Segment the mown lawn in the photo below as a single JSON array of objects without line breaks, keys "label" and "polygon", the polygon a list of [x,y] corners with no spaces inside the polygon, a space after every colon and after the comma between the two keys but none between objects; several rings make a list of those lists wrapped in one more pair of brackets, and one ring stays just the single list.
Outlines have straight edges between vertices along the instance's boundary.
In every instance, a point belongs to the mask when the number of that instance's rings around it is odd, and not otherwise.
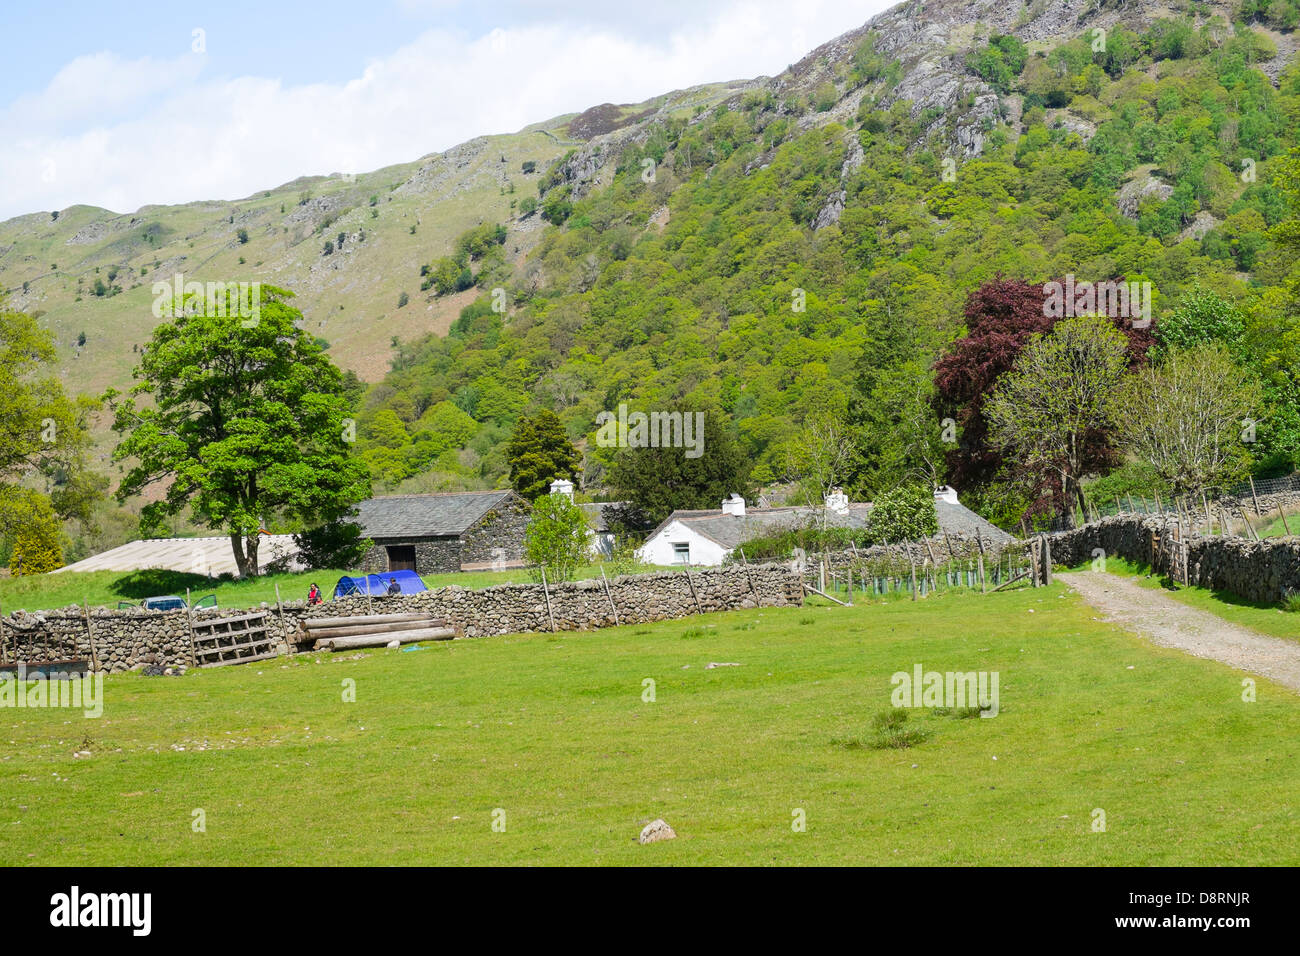
[{"label": "mown lawn", "polygon": [[[1108,557],[1106,561],[1107,572],[1131,578],[1140,585],[1157,590],[1188,606],[1212,613],[1227,621],[1273,636],[1300,642],[1300,613],[1283,611],[1278,605],[1250,601],[1229,592],[1196,587],[1165,588],[1163,576],[1150,575],[1150,568],[1124,559]],[[1079,570],[1087,569],[1090,565],[1080,565]]]},{"label": "mown lawn", "polygon": [[[119,600],[138,604],[144,597],[173,594],[184,597],[188,586],[193,600],[215,592],[219,606],[226,607],[249,607],[264,602],[275,603],[277,583],[284,601],[306,599],[311,583],[317,583],[328,601],[340,576],[361,573],[354,570],[336,570],[286,574],[269,574],[246,580],[211,579],[200,575],[160,570],[142,570],[131,572],[102,571],[57,573],[0,579],[0,609],[5,613],[18,609],[37,610],[79,605],[85,600],[91,606],[117,607]],[[470,588],[484,588],[492,585],[530,581],[529,571],[521,568],[502,571],[458,572],[420,575],[430,589],[452,585]],[[578,579],[600,577],[601,565],[593,565],[578,569]],[[677,568],[643,567],[644,571],[681,570]],[[615,573],[607,568],[606,574],[612,577]]]},{"label": "mown lawn", "polygon": [[[925,601],[739,612],[597,632],[503,637],[210,670],[174,677],[110,676],[102,719],[59,710],[0,710],[0,854],[13,864],[1257,864],[1300,864],[1300,697],[1261,679],[1256,703],[1242,702],[1240,675],[1225,666],[1150,645],[1093,619],[1096,613],[1059,585],[986,596],[956,593]],[[927,670],[998,671],[1001,713],[990,720],[911,714],[933,736],[909,750],[871,750],[871,717],[890,706],[891,674],[921,662]],[[643,824],[662,815],[680,838],[646,847],[635,842]],[[1094,808],[1106,811],[1106,832],[1092,831]],[[646,677],[655,680],[655,702],[642,702]],[[207,832],[194,832],[193,811],[202,809]],[[806,815],[806,833],[791,828],[797,810]],[[493,831],[494,811],[504,811],[505,832]],[[347,681],[355,681],[355,703],[342,701]]]}]

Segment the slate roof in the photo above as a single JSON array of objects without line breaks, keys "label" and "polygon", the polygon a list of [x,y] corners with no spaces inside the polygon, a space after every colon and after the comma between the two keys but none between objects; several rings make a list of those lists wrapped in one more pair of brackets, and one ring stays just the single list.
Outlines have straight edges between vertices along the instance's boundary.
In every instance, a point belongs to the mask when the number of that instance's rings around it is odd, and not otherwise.
[{"label": "slate roof", "polygon": [[358,521],[367,537],[380,539],[446,537],[459,536],[490,511],[514,495],[509,489],[483,492],[400,495],[373,498],[358,504]]},{"label": "slate roof", "polygon": [[[823,510],[806,507],[750,508],[743,517],[724,514],[719,510],[680,510],[672,512],[647,538],[652,538],[674,521],[679,521],[724,548],[735,549],[750,539],[789,528],[809,525],[821,518]],[[986,542],[1003,543],[1013,540],[1011,536],[963,505],[936,499],[935,503],[940,532],[972,536],[978,533]],[[830,511],[827,524],[832,527],[865,528],[872,505],[865,503],[851,503],[846,516]]]},{"label": "slate roof", "polygon": [[[652,538],[676,519],[725,548],[733,549],[758,536],[808,524],[820,516],[822,510],[805,507],[750,508],[744,517],[725,514],[718,510],[699,511],[683,510],[675,511],[648,536]],[[851,503],[848,515],[830,514],[828,524],[837,527],[865,527],[869,505]]]},{"label": "slate roof", "polygon": [[937,498],[935,503],[938,520],[941,532],[971,536],[978,534],[984,541],[991,541],[996,544],[1004,544],[1013,541],[1014,537],[991,523],[975,512],[960,504],[956,504]]}]

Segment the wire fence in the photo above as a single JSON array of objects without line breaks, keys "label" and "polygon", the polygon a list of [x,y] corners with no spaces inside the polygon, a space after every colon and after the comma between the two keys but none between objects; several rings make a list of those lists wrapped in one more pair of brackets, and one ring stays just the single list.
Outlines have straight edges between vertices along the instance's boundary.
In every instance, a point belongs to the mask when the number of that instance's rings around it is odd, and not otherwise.
[{"label": "wire fence", "polygon": [[988,592],[1021,582],[1028,586],[1032,563],[1027,544],[1018,542],[980,556],[966,556],[932,561],[927,555],[917,554],[909,558],[898,555],[867,557],[833,565],[819,555],[801,568],[802,581],[830,599],[849,604],[863,600],[897,598],[923,598],[950,592]]},{"label": "wire fence", "polygon": [[[1222,492],[1209,491],[1200,495],[1162,498],[1125,495],[1114,500],[1077,509],[1071,517],[1074,526],[1121,514],[1168,515],[1178,518],[1200,533],[1259,538],[1300,533],[1300,502],[1276,501],[1276,496],[1300,491],[1300,472],[1284,477],[1249,480]],[[1054,523],[1054,530],[1062,530],[1064,521]]]}]

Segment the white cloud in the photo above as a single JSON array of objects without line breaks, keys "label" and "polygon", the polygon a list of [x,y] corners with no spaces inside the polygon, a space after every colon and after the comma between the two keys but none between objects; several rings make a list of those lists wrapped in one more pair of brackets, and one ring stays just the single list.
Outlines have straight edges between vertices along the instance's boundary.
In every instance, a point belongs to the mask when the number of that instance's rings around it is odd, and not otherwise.
[{"label": "white cloud", "polygon": [[852,4],[822,0],[791,6],[771,0],[733,3],[715,16],[685,25],[657,44],[614,26],[587,28],[540,24],[498,28],[475,38],[442,29],[427,31],[347,82],[289,86],[264,77],[215,78],[205,75],[205,57],[191,53],[172,60],[124,60],[107,53],[72,60],[41,93],[20,98],[0,111],[0,218],[82,202],[125,212],[146,204],[237,198],[303,175],[364,171],[411,160],[482,134],[510,132],[529,124],[604,102],[636,102],[666,91],[707,82],[776,73],[817,44],[860,24],[888,4],[880,0]]}]

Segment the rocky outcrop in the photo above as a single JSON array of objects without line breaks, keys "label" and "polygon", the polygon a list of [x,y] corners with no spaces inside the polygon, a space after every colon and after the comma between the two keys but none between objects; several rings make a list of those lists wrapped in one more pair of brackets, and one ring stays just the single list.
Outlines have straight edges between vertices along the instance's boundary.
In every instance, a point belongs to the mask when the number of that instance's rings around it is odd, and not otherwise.
[{"label": "rocky outcrop", "polygon": [[1141,204],[1149,197],[1154,197],[1161,201],[1165,200],[1173,193],[1173,186],[1148,173],[1138,175],[1122,185],[1116,194],[1116,202],[1121,214],[1131,219],[1137,219]]}]

